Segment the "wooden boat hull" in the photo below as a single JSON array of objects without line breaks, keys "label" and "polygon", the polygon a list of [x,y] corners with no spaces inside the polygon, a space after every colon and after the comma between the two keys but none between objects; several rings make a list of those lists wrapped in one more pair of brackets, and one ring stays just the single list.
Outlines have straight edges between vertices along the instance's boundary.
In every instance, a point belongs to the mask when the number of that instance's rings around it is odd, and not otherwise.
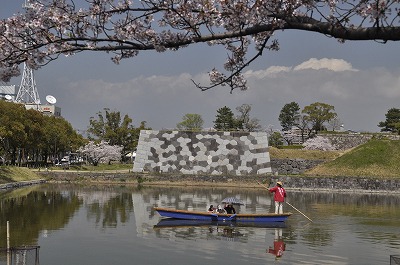
[{"label": "wooden boat hull", "polygon": [[171,218],[189,220],[199,220],[214,221],[223,222],[227,221],[246,222],[252,223],[257,222],[285,222],[292,213],[276,214],[272,213],[260,214],[225,214],[194,211],[180,210],[168,208],[155,207],[154,210],[158,212],[162,217],[167,218]]},{"label": "wooden boat hull", "polygon": [[229,221],[222,221],[222,222],[206,220],[190,220],[170,218],[164,218],[159,221],[154,227],[155,229],[160,228],[171,228],[194,227],[201,227],[205,226],[208,227],[212,226],[223,227],[229,227],[233,228],[238,227],[248,227],[271,228],[285,228],[287,223],[283,222],[251,222]]}]

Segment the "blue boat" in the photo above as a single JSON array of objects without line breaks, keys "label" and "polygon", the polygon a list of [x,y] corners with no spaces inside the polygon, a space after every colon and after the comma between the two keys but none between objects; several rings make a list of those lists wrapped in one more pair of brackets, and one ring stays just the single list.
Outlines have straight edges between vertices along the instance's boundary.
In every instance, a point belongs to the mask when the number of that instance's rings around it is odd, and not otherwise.
[{"label": "blue boat", "polygon": [[189,220],[170,218],[164,218],[159,221],[154,227],[154,229],[160,228],[191,227],[200,227],[204,226],[209,227],[213,226],[220,227],[230,227],[232,228],[245,227],[272,228],[286,228],[286,222],[247,222],[229,221],[217,222],[219,221],[201,220]]},{"label": "blue boat", "polygon": [[260,214],[229,214],[221,213],[205,212],[195,211],[181,210],[169,208],[154,207],[154,210],[158,212],[162,217],[167,218],[171,218],[189,220],[197,220],[214,221],[223,222],[227,221],[246,222],[252,223],[257,222],[285,222],[290,215],[293,215],[290,212],[281,214],[270,213]]}]

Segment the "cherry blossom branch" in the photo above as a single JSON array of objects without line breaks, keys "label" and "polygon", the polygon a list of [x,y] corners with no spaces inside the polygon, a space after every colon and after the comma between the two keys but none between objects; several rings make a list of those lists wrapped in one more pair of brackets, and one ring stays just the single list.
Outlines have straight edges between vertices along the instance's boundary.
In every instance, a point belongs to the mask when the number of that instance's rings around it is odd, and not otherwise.
[{"label": "cherry blossom branch", "polygon": [[[206,43],[210,45],[224,45],[228,52],[228,59],[224,66],[227,76],[214,69],[209,73],[211,82],[209,86],[203,86],[192,81],[198,88],[204,91],[222,85],[230,85],[231,93],[235,89],[246,90],[247,86],[242,71],[263,54],[264,49],[278,50],[277,39],[268,48],[267,43],[272,33],[289,29],[319,33],[342,41],[349,40],[371,40],[385,42],[400,40],[400,4],[398,0],[323,0],[319,1],[301,0],[259,0],[255,1],[197,0],[188,1],[180,0],[88,0],[76,2],[72,0],[37,0],[31,2],[25,13],[0,21],[0,79],[6,81],[19,74],[18,65],[26,61],[34,70],[58,58],[60,54],[71,55],[84,51],[92,51],[114,53],[112,60],[118,64],[120,60],[137,56],[140,51],[151,51],[164,52],[170,50],[176,50],[198,43]],[[250,60],[246,60],[248,48],[255,46],[257,52]]]}]

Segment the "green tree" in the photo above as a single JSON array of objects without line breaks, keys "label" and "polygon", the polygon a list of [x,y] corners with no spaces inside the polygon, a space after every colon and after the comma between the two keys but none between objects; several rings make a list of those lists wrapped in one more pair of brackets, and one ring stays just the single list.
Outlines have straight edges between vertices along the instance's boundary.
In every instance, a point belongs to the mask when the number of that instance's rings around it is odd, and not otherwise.
[{"label": "green tree", "polygon": [[85,144],[86,140],[79,134],[75,131],[70,123],[64,119],[57,117],[52,116],[46,117],[47,121],[45,127],[45,144],[46,142],[45,156],[50,157],[52,161],[57,158],[59,159],[67,153],[76,151],[81,146]]},{"label": "green tree", "polygon": [[47,117],[38,111],[31,109],[26,111],[25,131],[26,131],[28,137],[27,138],[26,144],[24,148],[24,151],[28,152],[28,157],[29,163],[36,164],[42,159],[43,150],[46,148],[44,138],[45,133],[44,129],[46,122]]},{"label": "green tree", "polygon": [[390,108],[386,114],[385,113],[386,120],[382,122],[379,122],[378,127],[381,127],[381,131],[383,132],[386,131],[396,133],[400,135],[400,109],[394,108]]},{"label": "green tree", "polygon": [[301,112],[305,114],[304,119],[304,120],[310,122],[311,124],[312,130],[314,130],[316,134],[320,131],[325,130],[324,122],[329,122],[329,121],[337,117],[337,115],[334,111],[334,106],[324,103],[317,102],[305,107]]},{"label": "green tree", "polygon": [[177,124],[177,128],[180,130],[184,130],[199,131],[202,129],[204,122],[200,114],[185,114],[182,119],[182,121]]},{"label": "green tree", "polygon": [[278,120],[279,120],[283,130],[287,131],[293,128],[291,127],[297,126],[299,122],[300,110],[298,103],[294,102],[290,102],[292,103],[285,104],[283,108],[281,109]]},{"label": "green tree", "polygon": [[97,114],[97,118],[91,116],[89,123],[90,123],[89,127],[87,131],[89,140],[104,141],[108,142],[109,145],[116,145],[123,146],[123,152],[128,152],[133,150],[136,148],[140,132],[140,130],[145,129],[151,129],[146,127],[146,122],[142,121],[139,127],[135,128],[132,124],[133,120],[126,114],[122,117],[120,111],[111,111],[107,108],[103,108],[104,113],[100,111]]},{"label": "green tree", "polygon": [[214,127],[216,130],[227,131],[236,130],[239,128],[241,128],[241,124],[236,120],[232,111],[229,107],[225,106],[217,110],[216,120],[214,122]]},{"label": "green tree", "polygon": [[273,132],[268,138],[269,146],[277,147],[283,145],[283,139],[282,135],[278,132]]},{"label": "green tree", "polygon": [[239,128],[243,129],[245,131],[252,132],[261,130],[260,120],[256,118],[250,118],[251,105],[247,104],[242,104],[242,105],[236,108],[236,109],[239,113],[239,114],[236,118],[237,123]]},{"label": "green tree", "polygon": [[67,121],[60,117],[47,116],[35,110],[26,110],[24,105],[4,101],[0,101],[0,139],[3,156],[14,165],[27,162],[36,164],[40,162],[46,164],[48,156],[56,157],[77,149],[83,142],[83,137],[77,133]]},{"label": "green tree", "polygon": [[17,104],[0,100],[0,123],[1,131],[2,135],[0,135],[1,140],[4,151],[4,157],[11,162],[14,166],[18,158],[19,160],[18,154],[22,154],[21,150],[25,145],[28,138],[27,132],[25,131],[26,117],[26,110],[24,106],[20,104]]}]

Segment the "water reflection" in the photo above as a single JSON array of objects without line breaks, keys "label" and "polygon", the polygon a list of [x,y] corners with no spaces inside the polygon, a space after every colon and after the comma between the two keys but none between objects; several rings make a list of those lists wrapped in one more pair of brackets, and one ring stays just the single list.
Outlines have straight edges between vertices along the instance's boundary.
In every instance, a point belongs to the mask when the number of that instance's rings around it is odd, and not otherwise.
[{"label": "water reflection", "polygon": [[[49,190],[43,191],[38,186],[21,189],[7,191],[0,193],[0,223],[3,228],[8,221],[10,221],[10,234],[12,234],[10,241],[10,246],[27,245],[36,245],[38,237],[43,231],[49,231],[62,229],[69,221],[82,204],[82,200],[78,197],[76,193],[72,191],[66,191],[62,192]],[[0,229],[0,238],[6,238],[6,229]],[[5,241],[0,241],[0,248],[6,248]]]},{"label": "water reflection", "polygon": [[[218,256],[221,251],[228,255],[226,262],[232,265],[239,264],[256,264],[274,262],[277,257],[280,264],[385,264],[390,255],[399,254],[400,238],[400,207],[400,196],[396,195],[302,192],[288,191],[288,201],[313,219],[313,224],[295,211],[286,224],[272,224],[268,226],[234,223],[199,223],[170,220],[160,220],[158,213],[153,210],[154,206],[206,211],[209,205],[218,205],[223,198],[235,196],[245,203],[236,207],[237,212],[246,213],[256,213],[273,212],[272,198],[264,189],[197,188],[99,186],[59,185],[44,185],[9,191],[0,191],[0,224],[3,228],[8,220],[11,224],[11,246],[41,245],[41,260],[48,260],[48,264],[63,264],[60,260],[60,249],[67,248],[71,250],[67,257],[73,257],[68,264],[128,264],[134,255],[139,261],[143,257],[141,264],[165,264],[165,260],[177,264],[205,264],[205,256],[209,264],[218,264]],[[96,263],[83,263],[81,252],[89,250],[89,246],[96,251]],[[152,256],[148,262],[144,256],[150,250],[161,254]],[[0,238],[6,238],[6,230],[0,229]],[[173,258],[169,252],[186,253]],[[119,253],[113,260],[106,253]],[[5,247],[5,240],[0,240],[0,247]],[[198,263],[190,261],[195,257],[198,259]],[[196,254],[187,254],[187,249]],[[290,209],[287,205],[285,211]],[[119,263],[114,259],[120,259]]]},{"label": "water reflection", "polygon": [[276,258],[277,259],[281,258],[285,249],[286,246],[282,235],[282,229],[280,228],[275,228],[275,234],[274,238],[273,247],[269,247],[269,249],[267,249],[267,252],[274,255]]}]

